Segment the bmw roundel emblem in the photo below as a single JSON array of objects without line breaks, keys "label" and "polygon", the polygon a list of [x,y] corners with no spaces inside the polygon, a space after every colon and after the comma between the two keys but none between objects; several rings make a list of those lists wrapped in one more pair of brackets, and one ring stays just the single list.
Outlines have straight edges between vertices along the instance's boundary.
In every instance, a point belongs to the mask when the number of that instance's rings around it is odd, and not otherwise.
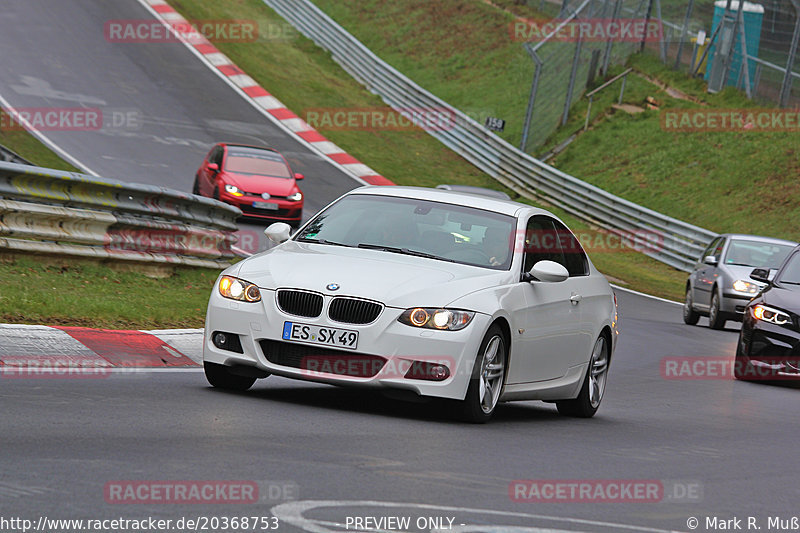
[{"label": "bmw roundel emblem", "polygon": [[336,283],[329,283],[326,288],[331,291],[335,291],[339,289],[340,287],[340,285]]}]

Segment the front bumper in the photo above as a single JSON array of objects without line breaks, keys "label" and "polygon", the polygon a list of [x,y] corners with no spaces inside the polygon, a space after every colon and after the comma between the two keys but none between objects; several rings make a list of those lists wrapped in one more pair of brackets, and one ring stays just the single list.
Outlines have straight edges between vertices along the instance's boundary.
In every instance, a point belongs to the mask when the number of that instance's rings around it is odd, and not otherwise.
[{"label": "front bumper", "polygon": [[741,321],[746,307],[750,300],[756,296],[755,294],[749,295],[733,292],[724,292],[720,304],[720,311],[732,319]]},{"label": "front bumper", "polygon": [[741,333],[742,350],[746,357],[746,361],[761,375],[768,376],[772,379],[800,379],[800,332],[786,327],[748,318],[752,324],[746,324]]},{"label": "front bumper", "polygon": [[266,202],[278,205],[276,209],[268,209],[257,208],[253,206],[253,202],[265,202],[259,196],[234,196],[222,191],[220,198],[221,200],[237,207],[242,211],[244,217],[283,221],[299,222],[302,217],[302,212],[304,203],[303,200],[294,202],[286,200],[273,199]]},{"label": "front bumper", "polygon": [[[262,301],[255,303],[238,302],[222,298],[215,289],[209,301],[203,348],[203,361],[226,365],[242,365],[255,367],[273,374],[291,378],[340,385],[411,390],[418,395],[464,400],[478,349],[490,322],[490,316],[477,313],[470,324],[460,331],[440,331],[411,327],[396,321],[404,309],[385,307],[374,323],[363,325],[337,323],[327,317],[327,310],[331,297],[326,295],[322,314],[316,318],[299,317],[285,313],[277,306],[275,290],[261,289]],[[357,350],[335,349],[313,344],[284,341],[282,335],[285,321],[338,328],[359,332]],[[449,376],[441,381],[406,376],[409,368],[420,363],[441,364],[448,368]],[[216,331],[238,335],[243,354],[221,349],[212,343],[212,336]],[[366,367],[374,372],[361,372]]]}]

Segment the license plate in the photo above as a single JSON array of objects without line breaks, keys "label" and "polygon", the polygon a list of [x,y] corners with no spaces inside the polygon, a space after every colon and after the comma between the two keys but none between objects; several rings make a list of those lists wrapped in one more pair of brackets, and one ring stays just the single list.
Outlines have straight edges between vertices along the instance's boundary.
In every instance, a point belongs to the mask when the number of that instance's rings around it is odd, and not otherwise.
[{"label": "license plate", "polygon": [[252,204],[254,208],[255,208],[267,210],[278,210],[278,204],[267,202],[262,202],[256,201]]},{"label": "license plate", "polygon": [[304,343],[328,346],[353,350],[357,349],[358,335],[357,331],[348,330],[326,326],[321,326],[289,322],[285,322],[283,329],[282,338],[286,340]]}]

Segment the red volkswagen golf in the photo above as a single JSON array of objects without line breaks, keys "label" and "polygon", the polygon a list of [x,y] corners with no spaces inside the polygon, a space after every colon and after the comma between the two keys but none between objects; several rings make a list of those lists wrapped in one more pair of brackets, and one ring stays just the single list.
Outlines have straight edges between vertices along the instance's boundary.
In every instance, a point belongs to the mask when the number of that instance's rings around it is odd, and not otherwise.
[{"label": "red volkswagen golf", "polygon": [[305,177],[298,173],[293,173],[287,161],[278,151],[261,147],[223,143],[219,143],[211,149],[197,172],[192,193],[217,199],[235,206],[241,209],[245,217],[282,221],[297,227],[301,223],[303,204],[303,195],[296,182]]}]

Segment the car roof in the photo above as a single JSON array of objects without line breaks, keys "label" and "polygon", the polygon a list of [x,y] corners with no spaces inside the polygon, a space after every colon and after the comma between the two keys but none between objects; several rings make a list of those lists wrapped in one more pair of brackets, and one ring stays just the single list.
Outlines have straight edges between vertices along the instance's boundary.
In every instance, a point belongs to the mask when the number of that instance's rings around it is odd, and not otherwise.
[{"label": "car roof", "polygon": [[798,246],[797,242],[777,238],[754,235],[744,234],[729,233],[720,235],[724,237],[740,240],[751,241],[758,241],[767,243],[772,244],[781,244],[785,245]]},{"label": "car roof", "polygon": [[474,186],[453,184],[440,184],[435,188],[480,195],[495,198],[510,200],[510,196],[504,192],[487,188]]},{"label": "car roof", "polygon": [[245,148],[258,150],[269,151],[280,154],[280,152],[274,148],[262,146],[244,144],[240,143],[232,143],[222,142],[217,144],[227,148]]},{"label": "car roof", "polygon": [[511,200],[507,200],[464,192],[434,188],[406,186],[366,186],[350,191],[350,194],[367,194],[420,199],[468,206],[513,216],[521,210],[529,210],[538,214],[554,215],[545,210]]}]

